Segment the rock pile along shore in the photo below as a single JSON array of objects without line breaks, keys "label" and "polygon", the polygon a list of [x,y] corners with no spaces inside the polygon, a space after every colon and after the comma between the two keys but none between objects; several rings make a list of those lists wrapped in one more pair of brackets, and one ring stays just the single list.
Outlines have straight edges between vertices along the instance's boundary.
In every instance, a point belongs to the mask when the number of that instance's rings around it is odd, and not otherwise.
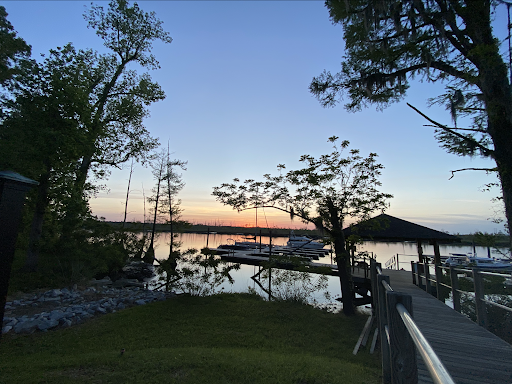
[{"label": "rock pile along shore", "polygon": [[[36,331],[45,331],[58,328],[64,328],[84,321],[98,315],[115,312],[131,306],[142,305],[155,301],[162,301],[174,296],[174,293],[148,290],[137,287],[117,288],[104,287],[98,288],[90,287],[83,290],[73,289],[53,289],[39,294],[35,294],[20,300],[14,300],[6,302],[2,333],[14,332],[18,334],[23,333],[32,333]],[[38,308],[44,311],[38,313]]]}]

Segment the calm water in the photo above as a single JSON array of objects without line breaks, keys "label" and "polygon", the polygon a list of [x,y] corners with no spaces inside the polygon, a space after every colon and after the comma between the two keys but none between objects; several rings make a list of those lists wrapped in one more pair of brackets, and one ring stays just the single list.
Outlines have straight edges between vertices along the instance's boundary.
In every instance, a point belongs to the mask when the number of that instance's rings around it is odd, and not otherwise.
[{"label": "calm water", "polygon": [[[411,270],[410,261],[417,261],[417,249],[415,243],[397,243],[365,242],[361,245],[358,244],[357,251],[366,251],[375,256],[378,262],[382,263],[383,267],[392,256],[398,255],[400,263],[400,267],[406,270]],[[180,234],[180,240],[182,243],[182,249],[194,248],[199,250],[207,245],[207,240],[209,248],[216,248],[222,244],[226,244],[232,240],[240,241],[244,241],[242,236],[211,234],[208,236],[205,234]],[[234,284],[225,283],[222,287],[222,290],[228,292],[247,292],[249,286],[262,294],[264,293],[250,277],[258,272],[258,267],[246,265],[242,265],[239,271],[233,271]],[[155,252],[157,259],[165,259],[168,255],[169,234],[160,233],[155,242]],[[445,245],[447,246],[440,246],[441,255],[447,256],[451,253],[468,253],[473,252],[473,248],[470,246]],[[335,298],[340,296],[340,287],[338,277],[329,277],[328,290],[331,296]],[[272,244],[277,245],[285,245],[288,239],[287,237],[272,238]],[[423,253],[426,255],[434,255],[433,246],[423,245]],[[483,257],[487,256],[487,249],[483,247],[476,247],[476,254]],[[331,256],[328,255],[319,259],[318,263],[331,264]],[[325,299],[322,293],[318,293],[314,298],[320,303],[326,303]],[[270,239],[267,237],[262,237],[262,242],[268,244]],[[496,253],[492,253],[493,257],[501,257]]]}]

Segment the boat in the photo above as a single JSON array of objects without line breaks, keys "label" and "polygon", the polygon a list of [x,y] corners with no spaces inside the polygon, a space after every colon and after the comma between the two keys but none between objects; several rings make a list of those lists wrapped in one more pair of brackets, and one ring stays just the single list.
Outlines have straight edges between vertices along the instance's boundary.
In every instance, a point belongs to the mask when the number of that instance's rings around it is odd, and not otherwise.
[{"label": "boat", "polygon": [[449,257],[445,260],[443,264],[448,267],[452,266],[455,267],[465,267],[467,264],[466,258],[469,257],[465,254],[459,254],[451,253]]},{"label": "boat", "polygon": [[[227,244],[223,244],[218,246],[218,249],[239,250],[252,250],[259,249],[260,247],[260,243],[256,242],[240,241],[236,241],[232,238],[228,238],[227,240]],[[261,248],[265,249],[268,246],[265,244],[261,244]]]},{"label": "boat", "polygon": [[506,261],[489,258],[485,258],[466,255],[467,254],[450,254],[450,257],[445,260],[444,265],[449,266],[467,268],[476,268],[487,271],[512,271],[512,263]]},{"label": "boat", "polygon": [[491,258],[471,257],[468,256],[466,259],[467,266],[476,268],[488,271],[512,271],[512,263],[500,260],[496,260]]},{"label": "boat", "polygon": [[288,242],[287,243],[287,247],[301,249],[310,249],[308,250],[314,249],[319,250],[324,248],[324,244],[320,242],[314,240],[306,236],[298,236],[294,234],[294,231],[291,231]]}]

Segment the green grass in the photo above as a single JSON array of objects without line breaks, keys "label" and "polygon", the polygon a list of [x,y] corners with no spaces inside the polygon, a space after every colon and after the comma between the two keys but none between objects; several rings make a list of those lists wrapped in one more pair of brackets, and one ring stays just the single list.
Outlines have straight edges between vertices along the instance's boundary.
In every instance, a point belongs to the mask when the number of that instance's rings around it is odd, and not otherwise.
[{"label": "green grass", "polygon": [[[5,335],[0,344],[0,384],[31,383],[269,383],[380,383],[380,369],[378,357],[362,350],[356,357],[351,353],[366,319],[363,315],[348,318],[341,314],[334,314],[298,304],[267,302],[256,296],[247,294],[223,294],[209,297],[183,297],[129,309],[94,319],[85,324],[62,330],[23,336]],[[123,347],[126,353],[119,354]]]}]

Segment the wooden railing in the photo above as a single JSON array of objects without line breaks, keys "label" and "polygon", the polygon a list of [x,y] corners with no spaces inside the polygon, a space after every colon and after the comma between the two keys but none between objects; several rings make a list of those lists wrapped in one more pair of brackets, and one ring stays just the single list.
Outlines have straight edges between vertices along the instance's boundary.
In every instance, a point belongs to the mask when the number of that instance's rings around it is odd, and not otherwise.
[{"label": "wooden railing", "polygon": [[[447,267],[439,265],[432,265],[427,262],[421,263],[411,261],[413,283],[423,289],[427,292],[434,295],[440,300],[444,302],[444,298],[442,290],[443,287],[451,290],[453,303],[453,307],[457,312],[461,313],[461,295],[467,293],[474,295],[476,312],[477,323],[483,327],[488,328],[487,311],[487,306],[493,306],[512,313],[512,308],[496,303],[485,298],[484,285],[484,276],[494,276],[506,278],[510,275],[502,273],[487,272],[476,268],[471,268]],[[470,275],[473,280],[473,291],[464,291],[459,289],[459,274]],[[443,270],[449,276],[450,284],[443,283]],[[430,272],[430,268],[434,266],[434,276]]]},{"label": "wooden railing", "polygon": [[371,260],[371,273],[373,302],[372,309],[377,321],[381,344],[383,383],[407,383],[413,384],[418,382],[416,348],[425,363],[434,383],[439,384],[454,384],[454,381],[430,345],[414,322],[412,312],[412,296],[392,290],[389,276],[383,275],[380,263]]}]

